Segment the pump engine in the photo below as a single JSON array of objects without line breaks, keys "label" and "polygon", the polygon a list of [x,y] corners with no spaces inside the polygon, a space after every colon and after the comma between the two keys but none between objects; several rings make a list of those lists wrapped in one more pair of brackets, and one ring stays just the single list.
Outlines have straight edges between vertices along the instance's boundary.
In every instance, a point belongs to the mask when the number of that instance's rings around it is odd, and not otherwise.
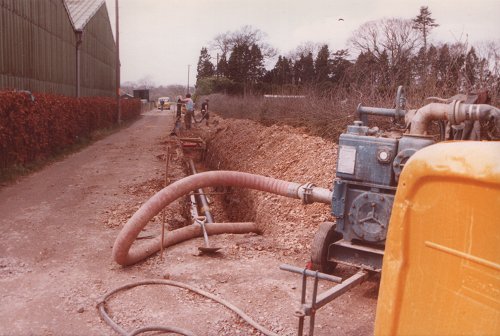
[{"label": "pump engine", "polygon": [[[333,183],[332,214],[336,219],[336,223],[330,222],[322,223],[312,242],[312,263],[314,268],[329,273],[338,262],[380,272],[393,202],[400,175],[405,164],[410,157],[419,150],[445,138],[446,120],[452,126],[467,122],[482,122],[491,123],[492,131],[498,133],[500,120],[500,110],[487,104],[467,104],[463,101],[453,101],[449,104],[430,104],[418,110],[405,110],[405,100],[403,88],[399,86],[396,98],[396,108],[390,109],[358,106],[357,112],[359,120],[355,121],[339,139],[336,177]],[[381,132],[377,127],[368,128],[367,115],[374,115],[391,117],[398,121],[404,119],[405,125],[399,134]],[[436,123],[435,127],[439,132],[438,136],[427,135],[427,130],[432,122]]]}]

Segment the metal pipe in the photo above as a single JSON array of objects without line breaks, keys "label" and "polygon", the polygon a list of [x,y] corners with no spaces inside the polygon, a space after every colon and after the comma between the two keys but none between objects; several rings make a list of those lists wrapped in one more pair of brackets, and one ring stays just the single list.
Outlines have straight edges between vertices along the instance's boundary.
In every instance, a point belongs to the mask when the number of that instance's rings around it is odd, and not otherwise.
[{"label": "metal pipe", "polygon": [[198,218],[199,216],[197,204],[195,196],[192,193],[189,195],[190,199],[190,205],[191,217],[194,219]]},{"label": "metal pipe", "polygon": [[283,264],[278,267],[282,270],[289,271],[295,273],[301,274],[305,274],[306,276],[315,277],[317,276],[319,279],[331,281],[337,283],[342,283],[342,278],[335,276],[306,269],[286,264]]},{"label": "metal pipe", "polygon": [[[194,196],[198,199],[200,204],[201,204],[201,210],[206,218],[206,223],[213,223],[214,221],[212,216],[210,212],[210,207],[208,203],[207,199],[202,188],[200,188],[195,191],[197,192]],[[197,174],[197,171],[194,163],[192,159],[190,157],[188,161],[192,174]]]},{"label": "metal pipe", "polygon": [[[314,329],[316,309],[316,301],[317,297],[318,285],[319,280],[318,276],[315,276],[314,281],[313,289],[313,293],[311,303],[311,307],[312,307],[311,311],[309,327],[309,336],[314,336]],[[317,270],[316,273],[318,274]]]},{"label": "metal pipe", "polygon": [[121,88],[120,80],[121,82],[120,75],[120,57],[119,50],[120,52],[119,40],[120,42],[119,35],[119,1],[115,0],[115,9],[116,29],[115,33],[116,37],[116,43],[115,72],[116,90],[117,112],[117,121],[120,125],[122,121],[122,114],[120,100],[120,86]]},{"label": "metal pipe", "polygon": [[436,103],[431,103],[417,110],[411,120],[407,120],[407,123],[411,123],[410,130],[410,134],[421,135],[425,135],[427,131],[428,125],[432,120],[448,120],[451,124],[455,125],[467,120],[476,121],[486,121],[490,119],[494,119],[497,132],[500,132],[500,109],[490,105],[484,104],[466,104],[459,101],[454,101],[450,104]]},{"label": "metal pipe", "polygon": [[[297,183],[285,181],[263,176],[240,172],[230,171],[210,171],[189,176],[175,182],[164,188],[144,203],[122,228],[115,241],[112,252],[114,260],[120,265],[131,265],[153,254],[159,250],[160,239],[154,239],[130,251],[132,246],[138,235],[154,216],[170,203],[196,189],[213,186],[230,186],[254,189],[292,198],[303,199],[304,195],[299,193],[300,187],[304,188],[310,184],[301,185]],[[308,198],[309,202],[319,202],[330,204],[332,199],[326,199],[324,195],[331,192],[327,189],[315,187],[308,187],[311,191]],[[170,240],[178,239],[173,237],[174,230],[165,241],[166,246]],[[207,224],[207,230],[210,235],[210,224]],[[219,227],[224,224],[211,224],[215,227]],[[202,230],[196,225],[200,235]],[[249,226],[246,230],[255,228]],[[236,230],[240,228],[230,228]]]},{"label": "metal pipe", "polygon": [[[301,298],[301,306],[305,304],[307,285],[307,280],[306,269],[303,269],[302,277]],[[299,317],[298,336],[303,336],[303,329],[305,317],[305,314],[299,314],[298,317]],[[280,269],[282,265],[281,264]],[[290,265],[285,265],[288,266]]]},{"label": "metal pipe", "polygon": [[354,287],[362,282],[369,277],[369,271],[361,270],[355,274],[344,281],[340,284],[333,287],[329,290],[320,294],[317,299],[314,307],[311,307],[311,305],[306,305],[302,307],[305,315],[311,315],[311,309],[317,310]]},{"label": "metal pipe", "polygon": [[314,202],[329,204],[331,203],[333,195],[333,191],[324,188],[320,188],[311,183],[307,183],[300,186],[298,192],[299,198],[303,200],[305,204],[310,204]]},{"label": "metal pipe", "polygon": [[83,31],[81,30],[77,30],[76,32],[75,30],[76,46],[76,97],[80,97],[81,95],[81,69],[80,71],[81,65],[80,67],[81,61],[81,46],[83,39]]},{"label": "metal pipe", "polygon": [[364,114],[371,115],[385,116],[392,117],[400,117],[404,116],[405,112],[404,110],[391,109],[387,108],[370,107],[362,106],[359,104],[356,111],[360,117]]}]

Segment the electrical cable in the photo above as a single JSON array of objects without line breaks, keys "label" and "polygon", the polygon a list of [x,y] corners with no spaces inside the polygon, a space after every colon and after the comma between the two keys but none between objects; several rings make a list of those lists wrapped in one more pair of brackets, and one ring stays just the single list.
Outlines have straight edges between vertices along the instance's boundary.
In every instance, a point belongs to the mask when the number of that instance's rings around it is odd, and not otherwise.
[{"label": "electrical cable", "polygon": [[111,328],[121,335],[126,336],[138,335],[138,334],[149,331],[167,331],[176,333],[187,336],[194,336],[195,334],[188,330],[180,328],[167,326],[147,326],[136,329],[129,333],[117,324],[107,313],[105,307],[106,300],[113,295],[120,291],[130,289],[138,286],[151,285],[164,285],[173,286],[186,289],[211,299],[227,307],[238,315],[249,324],[262,333],[267,336],[279,336],[273,332],[266,329],[255,321],[240,309],[229,302],[210,293],[187,284],[171,280],[144,280],[121,286],[105,294],[101,300],[97,303],[97,307],[102,318]]}]

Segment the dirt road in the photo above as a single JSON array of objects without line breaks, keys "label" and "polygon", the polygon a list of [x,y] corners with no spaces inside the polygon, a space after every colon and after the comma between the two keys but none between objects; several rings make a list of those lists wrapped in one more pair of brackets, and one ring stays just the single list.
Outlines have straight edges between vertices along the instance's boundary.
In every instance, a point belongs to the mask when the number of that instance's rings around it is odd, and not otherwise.
[{"label": "dirt road", "polygon": [[[266,327],[281,335],[295,335],[297,320],[292,314],[300,296],[300,277],[277,269],[282,262],[304,265],[303,253],[277,254],[261,246],[272,246],[278,237],[274,235],[223,235],[211,238],[212,244],[224,248],[215,257],[199,256],[194,252],[203,242],[198,238],[169,248],[162,259],[157,255],[127,269],[118,265],[111,259],[111,248],[121,226],[140,205],[162,187],[164,163],[160,158],[165,151],[165,142],[173,125],[173,114],[169,112],[150,111],[132,125],[36,173],[0,190],[0,227],[2,231],[0,243],[0,335],[112,335],[116,333],[100,319],[95,306],[104,293],[121,285],[139,280],[168,277],[200,288],[230,301]],[[209,300],[183,290],[158,286],[141,287],[116,295],[108,304],[110,315],[125,329],[129,331],[147,324],[171,325],[188,329],[199,335],[261,335],[229,310]],[[368,281],[318,312],[316,335],[368,335],[372,333],[378,287],[376,281]],[[168,220],[180,222],[184,220],[175,207],[167,212]],[[172,173],[182,175],[182,163],[173,161]],[[152,223],[143,235],[159,232],[159,225]],[[321,282],[320,291],[333,285]]]}]

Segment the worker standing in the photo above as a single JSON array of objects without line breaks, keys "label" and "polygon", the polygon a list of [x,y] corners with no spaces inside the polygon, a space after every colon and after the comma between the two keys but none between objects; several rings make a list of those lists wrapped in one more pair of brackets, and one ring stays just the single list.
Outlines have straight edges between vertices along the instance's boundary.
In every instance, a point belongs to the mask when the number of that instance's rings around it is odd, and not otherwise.
[{"label": "worker standing", "polygon": [[181,118],[182,108],[182,96],[178,96],[177,99],[178,97],[177,101],[177,105],[176,118],[179,119]]},{"label": "worker standing", "polygon": [[192,120],[194,115],[194,103],[192,99],[191,98],[191,94],[187,92],[186,97],[183,101],[186,105],[185,124],[186,129],[190,129],[191,127]]},{"label": "worker standing", "polygon": [[206,124],[208,127],[209,123],[209,117],[208,104],[209,100],[207,99],[205,99],[201,106],[202,120],[205,119],[206,119]]}]

